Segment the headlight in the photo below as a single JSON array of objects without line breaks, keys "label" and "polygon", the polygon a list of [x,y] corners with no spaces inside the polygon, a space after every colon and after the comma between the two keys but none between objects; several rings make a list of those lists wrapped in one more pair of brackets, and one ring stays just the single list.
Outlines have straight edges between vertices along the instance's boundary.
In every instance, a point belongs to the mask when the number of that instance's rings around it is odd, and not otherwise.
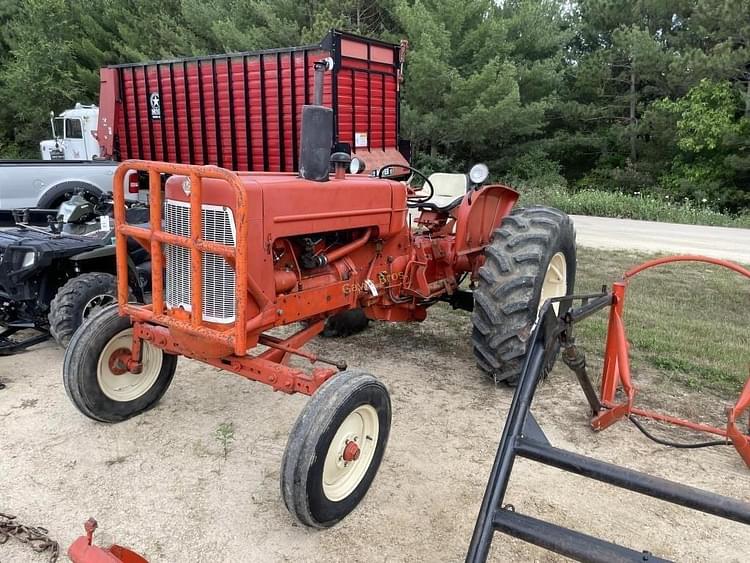
[{"label": "headlight", "polygon": [[469,173],[469,177],[472,183],[477,185],[482,183],[486,181],[489,175],[489,171],[487,166],[482,163],[477,163],[470,169]]},{"label": "headlight", "polygon": [[30,267],[34,264],[36,257],[36,252],[32,251],[27,251],[23,256],[21,267],[24,268]]},{"label": "headlight", "polygon": [[366,166],[365,162],[360,158],[356,157],[352,157],[349,168],[349,174],[359,174],[365,170]]}]

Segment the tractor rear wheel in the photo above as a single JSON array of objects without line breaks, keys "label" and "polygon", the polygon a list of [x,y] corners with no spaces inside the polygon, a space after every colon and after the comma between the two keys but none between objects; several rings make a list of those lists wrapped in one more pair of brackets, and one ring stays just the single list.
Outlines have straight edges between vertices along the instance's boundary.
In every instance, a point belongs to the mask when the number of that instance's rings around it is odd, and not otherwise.
[{"label": "tractor rear wheel", "polygon": [[103,422],[120,422],[152,408],[162,397],[171,383],[176,369],[177,356],[165,352],[146,341],[142,342],[141,372],[136,374],[129,371],[125,365],[132,346],[132,326],[130,318],[119,316],[117,306],[110,306],[92,314],[74,335],[65,353],[63,368],[63,381],[67,395],[81,413],[92,419]]},{"label": "tractor rear wheel", "polygon": [[[497,382],[504,381],[512,385],[517,381],[524,363],[528,340],[540,308],[547,299],[571,294],[574,288],[576,265],[575,231],[569,216],[555,209],[535,206],[516,209],[503,220],[499,228],[495,230],[491,243],[485,249],[485,261],[479,272],[478,286],[474,291],[474,301],[472,341],[476,360],[480,368]],[[557,315],[565,312],[563,304],[554,304]],[[545,368],[545,374],[550,370],[556,358],[556,353]]]},{"label": "tractor rear wheel", "polygon": [[289,436],[282,462],[281,481],[281,493],[286,507],[295,518],[304,525],[317,528],[326,528],[334,525],[352,511],[366,494],[377,472],[387,444],[391,421],[391,407],[389,394],[385,386],[370,374],[354,371],[343,371],[329,379],[315,392],[298,418]]}]

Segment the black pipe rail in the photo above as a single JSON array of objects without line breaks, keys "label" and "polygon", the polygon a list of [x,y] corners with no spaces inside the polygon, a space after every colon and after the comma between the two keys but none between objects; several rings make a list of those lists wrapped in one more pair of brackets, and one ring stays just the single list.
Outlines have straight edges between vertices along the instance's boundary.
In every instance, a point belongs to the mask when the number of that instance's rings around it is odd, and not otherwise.
[{"label": "black pipe rail", "polygon": [[[638,551],[529,516],[520,514],[510,505],[503,504],[515,459],[520,457],[685,507],[750,525],[750,504],[553,447],[549,442],[530,411],[531,403],[548,361],[560,343],[563,360],[575,373],[594,412],[601,408],[585,369],[585,359],[576,349],[572,330],[573,324],[611,305],[613,301],[610,292],[595,295],[571,296],[548,301],[542,309],[539,322],[533,331],[525,363],[512,401],[466,558],[467,563],[477,563],[486,561],[495,532],[501,532],[559,554],[585,563],[648,562],[667,562],[646,551]],[[572,303],[579,300],[583,302],[581,306],[568,312],[558,320],[551,306],[552,301]]]}]

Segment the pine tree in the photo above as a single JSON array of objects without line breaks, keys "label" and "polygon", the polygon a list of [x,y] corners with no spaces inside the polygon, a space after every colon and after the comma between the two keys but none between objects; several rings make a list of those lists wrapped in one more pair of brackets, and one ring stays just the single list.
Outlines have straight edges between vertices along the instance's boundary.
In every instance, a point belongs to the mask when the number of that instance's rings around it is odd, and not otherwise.
[{"label": "pine tree", "polygon": [[9,51],[8,58],[0,71],[0,96],[7,111],[7,117],[11,120],[12,142],[20,150],[30,151],[38,147],[38,141],[44,137],[48,128],[48,111],[61,111],[80,99],[83,90],[73,52],[78,28],[71,12],[71,3],[65,0],[27,0],[21,4],[5,30]]}]

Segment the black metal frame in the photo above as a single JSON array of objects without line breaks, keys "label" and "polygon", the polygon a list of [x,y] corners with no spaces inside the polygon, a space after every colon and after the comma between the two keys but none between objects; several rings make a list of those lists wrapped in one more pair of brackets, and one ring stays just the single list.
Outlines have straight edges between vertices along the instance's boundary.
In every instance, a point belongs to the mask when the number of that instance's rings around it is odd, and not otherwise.
[{"label": "black metal frame", "polygon": [[182,161],[180,142],[181,137],[179,129],[179,122],[177,110],[175,76],[173,63],[169,63],[170,96],[172,107],[172,132],[175,142],[175,155],[178,162]]},{"label": "black metal frame", "polygon": [[219,112],[219,103],[218,78],[216,66],[216,58],[211,58],[211,86],[214,120],[214,141],[216,148],[217,157],[216,158],[218,166],[225,167],[222,140],[222,131]]},{"label": "black metal frame", "polygon": [[546,465],[689,508],[750,525],[750,504],[553,447],[529,410],[538,385],[543,378],[546,366],[560,343],[563,360],[575,372],[593,411],[597,412],[602,408],[585,370],[585,360],[575,347],[572,325],[613,304],[612,294],[604,293],[599,295],[573,296],[552,300],[570,303],[581,300],[582,305],[557,319],[549,301],[544,306],[531,338],[524,366],[512,401],[466,558],[467,563],[482,562],[486,560],[494,534],[498,531],[579,561],[595,563],[631,562],[635,561],[666,562],[646,551],[637,551],[535,518],[519,514],[512,506],[503,504],[515,460],[518,456]]},{"label": "black metal frame", "polygon": [[[143,99],[145,105],[147,118],[145,121],[147,125],[148,132],[150,160],[156,160],[155,142],[153,120],[151,116],[151,110],[149,104],[150,94],[151,94],[148,76],[148,67],[145,66],[142,68],[143,76],[144,91],[145,95]],[[140,103],[140,100],[136,99],[136,103]]]},{"label": "black metal frame", "polygon": [[[130,67],[130,75],[133,92],[133,97],[134,111],[136,122],[136,133],[138,152],[138,159],[144,159],[143,137],[141,133],[141,123],[139,103],[140,99],[138,92],[136,76],[135,71],[135,67]],[[122,104],[124,105],[127,103],[127,99]]]},{"label": "black metal frame", "polygon": [[[167,119],[166,112],[162,112],[159,122],[159,126],[161,139],[161,159],[168,161],[170,157],[169,156],[167,139],[166,126]],[[157,93],[161,107],[164,108],[162,86],[162,65],[156,63],[155,67],[157,80],[156,81]],[[175,133],[173,133],[174,138],[178,139]],[[173,109],[176,104],[173,103]]]},{"label": "black metal frame", "polygon": [[246,55],[242,57],[242,75],[243,85],[244,107],[245,129],[245,133],[247,160],[247,166],[248,170],[253,170],[252,135],[250,113],[250,95],[248,75],[248,58]]},{"label": "black metal frame", "polygon": [[[187,67],[187,62],[182,62],[182,70],[183,86],[185,98],[188,145],[189,158],[191,163],[195,163],[195,144],[193,141],[193,126],[191,114],[191,103],[189,79]],[[174,105],[176,108],[176,99]]]},{"label": "black metal frame", "polygon": [[234,59],[227,57],[226,59],[227,71],[227,81],[228,97],[229,111],[230,133],[230,149],[232,154],[231,159],[232,170],[238,170],[238,161],[236,137],[235,109],[234,98],[234,84],[233,73]]},{"label": "black metal frame", "polygon": [[205,106],[206,108],[203,78],[203,64],[204,60],[196,60],[196,70],[198,94],[199,108],[201,136],[202,164],[206,165],[209,164],[207,140],[206,117]]},{"label": "black metal frame", "polygon": [[[0,356],[12,355],[25,349],[40,343],[44,342],[50,338],[49,332],[38,328],[35,326],[22,325],[24,326],[8,326],[4,328],[0,328]],[[35,330],[36,334],[29,335],[24,338],[16,340],[8,337],[25,330]]]}]

